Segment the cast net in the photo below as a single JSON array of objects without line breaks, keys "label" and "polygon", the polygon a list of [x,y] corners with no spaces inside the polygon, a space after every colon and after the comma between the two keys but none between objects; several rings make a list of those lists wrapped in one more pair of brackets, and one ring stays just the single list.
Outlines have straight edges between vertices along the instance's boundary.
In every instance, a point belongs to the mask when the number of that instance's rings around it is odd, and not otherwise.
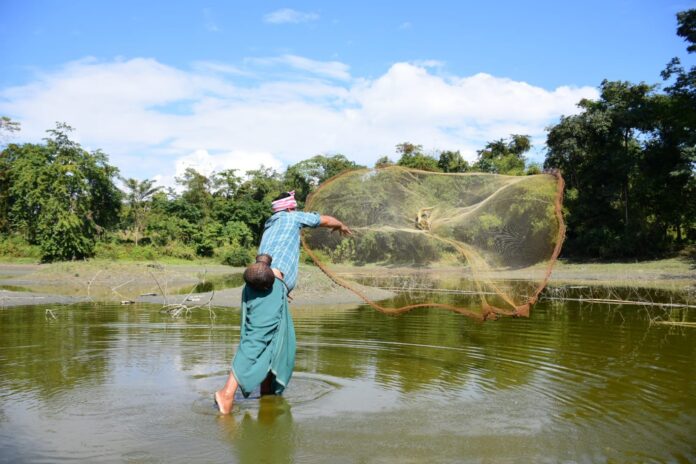
[{"label": "cast net", "polygon": [[[528,176],[508,176],[480,173],[449,174],[428,172],[392,166],[386,168],[349,171],[325,182],[308,199],[304,209],[336,217],[352,229],[353,236],[343,237],[324,228],[306,229],[302,239],[305,249],[315,262],[332,280],[355,293],[368,304],[382,312],[396,314],[420,307],[440,307],[479,319],[500,315],[526,316],[546,284],[561,247],[565,231],[561,211],[563,181],[559,173]],[[398,295],[387,303],[378,303],[370,298],[369,285],[392,290]]]}]

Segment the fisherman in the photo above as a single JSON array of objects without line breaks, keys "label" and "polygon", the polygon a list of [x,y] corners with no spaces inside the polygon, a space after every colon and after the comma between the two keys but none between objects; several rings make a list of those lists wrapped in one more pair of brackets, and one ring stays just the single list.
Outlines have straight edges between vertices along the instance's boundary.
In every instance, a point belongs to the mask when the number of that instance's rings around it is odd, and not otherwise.
[{"label": "fisherman", "polygon": [[232,363],[232,367],[224,387],[214,394],[215,404],[221,414],[228,414],[232,409],[235,392],[238,386],[246,398],[257,386],[261,385],[261,395],[281,394],[288,384],[294,368],[295,352],[295,332],[288,306],[288,296],[296,284],[299,262],[300,232],[303,227],[326,227],[347,236],[351,234],[350,229],[335,217],[297,211],[297,204],[292,191],[283,193],[272,202],[273,215],[266,221],[256,262],[247,268],[244,274],[246,284],[243,290],[241,308],[242,314],[240,343]]}]

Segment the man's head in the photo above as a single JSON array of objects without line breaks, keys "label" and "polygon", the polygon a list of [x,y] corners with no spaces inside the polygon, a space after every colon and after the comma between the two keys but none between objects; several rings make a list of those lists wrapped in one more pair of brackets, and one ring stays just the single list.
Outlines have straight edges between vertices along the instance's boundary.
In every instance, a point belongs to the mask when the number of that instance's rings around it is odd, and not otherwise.
[{"label": "man's head", "polygon": [[287,210],[292,211],[297,208],[297,203],[295,199],[295,194],[294,190],[289,192],[285,192],[281,194],[272,201],[272,209],[274,213]]},{"label": "man's head", "polygon": [[270,290],[273,286],[275,280],[275,276],[270,266],[272,260],[271,256],[264,254],[256,256],[256,262],[248,267],[244,272],[243,278],[247,285],[256,290]]}]

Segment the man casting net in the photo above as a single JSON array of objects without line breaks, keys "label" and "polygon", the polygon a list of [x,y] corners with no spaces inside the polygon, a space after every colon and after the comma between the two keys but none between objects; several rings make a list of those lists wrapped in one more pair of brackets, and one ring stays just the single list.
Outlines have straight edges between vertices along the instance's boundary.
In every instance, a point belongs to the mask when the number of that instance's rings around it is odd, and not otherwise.
[{"label": "man casting net", "polygon": [[[342,219],[354,232],[351,237],[342,237],[321,229],[308,230],[303,238],[305,249],[315,262],[337,283],[353,291],[367,303],[380,311],[395,314],[419,307],[443,307],[481,320],[499,315],[526,316],[546,284],[561,247],[565,231],[561,211],[563,181],[559,174],[544,174],[529,176],[508,176],[480,173],[444,174],[392,167],[351,171],[327,181],[307,200],[306,209],[322,211]],[[424,272],[446,276],[439,284],[429,280],[427,297],[384,306],[367,298],[358,289],[357,283],[366,283],[406,291],[423,291]],[[447,298],[452,293],[469,296],[469,301]]]}]

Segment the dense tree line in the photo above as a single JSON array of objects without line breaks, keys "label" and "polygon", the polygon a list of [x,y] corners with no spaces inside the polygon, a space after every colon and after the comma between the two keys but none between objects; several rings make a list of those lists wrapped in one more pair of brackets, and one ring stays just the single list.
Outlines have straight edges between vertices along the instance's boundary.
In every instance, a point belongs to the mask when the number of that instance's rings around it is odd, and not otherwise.
[{"label": "dense tree line", "polygon": [[[161,256],[189,259],[218,256],[222,262],[235,265],[248,263],[260,238],[265,220],[271,215],[270,201],[283,191],[294,189],[300,202],[322,182],[344,170],[359,167],[342,155],[318,155],[289,167],[283,174],[266,167],[240,174],[234,168],[206,176],[191,168],[175,180],[181,189],[165,189],[149,179],[120,178],[118,169],[108,163],[108,158],[102,151],[88,152],[70,138],[71,127],[59,123],[48,135],[43,144],[9,144],[0,153],[0,242],[7,248],[18,240],[37,247],[43,261],[80,259],[93,256],[120,257],[128,244],[135,248],[126,257],[155,258]],[[17,124],[5,118],[2,122],[15,129]]]},{"label": "dense tree line", "polygon": [[[71,127],[58,123],[42,144],[6,144],[0,155],[0,255],[21,242],[34,247],[43,260],[69,260],[93,256],[120,257],[125,246],[129,257],[155,258],[163,255],[193,260],[196,256],[215,257],[228,264],[240,265],[248,263],[261,236],[264,221],[271,215],[270,201],[282,191],[295,190],[301,204],[321,183],[343,171],[362,167],[342,155],[318,155],[290,166],[282,173],[266,167],[242,173],[232,168],[206,176],[190,168],[177,181],[181,189],[157,187],[153,180],[121,179],[117,168],[109,164],[107,155],[98,150],[90,153],[70,139]],[[600,87],[600,99],[579,101],[580,114],[562,117],[559,123],[549,128],[544,169],[560,169],[567,182],[565,209],[569,235],[563,252],[567,256],[604,259],[656,257],[696,244],[696,66],[686,70],[675,57],[662,73],[666,86],[604,81]],[[396,145],[397,162],[384,155],[376,161],[376,167],[394,164],[422,170],[448,173],[482,172],[512,175],[527,175],[541,172],[541,167],[528,161],[525,155],[532,147],[529,135],[512,134],[509,138],[492,141],[479,150],[475,161],[469,164],[458,151],[424,152],[423,146],[407,142]],[[696,52],[696,9],[679,13],[677,34],[686,40],[688,53]],[[5,143],[6,135],[19,130],[19,124],[3,116],[0,120],[0,143]]]},{"label": "dense tree line", "polygon": [[[696,243],[696,67],[687,70],[682,67],[679,59],[674,57],[661,75],[668,85],[660,92],[659,86],[618,81],[603,81],[600,88],[600,98],[596,101],[584,100],[579,103],[581,114],[562,118],[560,123],[550,128],[547,141],[548,150],[545,164],[546,168],[560,168],[567,182],[566,200],[568,231],[566,255],[605,258],[652,257]],[[689,53],[696,51],[696,10],[692,9],[678,14],[678,35],[687,40]]]},{"label": "dense tree line", "polygon": [[[120,177],[118,169],[108,163],[108,158],[102,151],[88,152],[70,138],[71,127],[61,123],[49,132],[44,144],[9,144],[0,154],[0,229],[6,237],[14,237],[38,248],[44,261],[80,259],[96,255],[117,258],[125,245],[133,245],[130,257],[154,258],[162,255],[186,259],[218,256],[225,264],[244,265],[252,258],[254,246],[259,243],[265,221],[271,214],[270,201],[283,191],[294,190],[300,204],[324,181],[344,171],[363,167],[341,155],[318,155],[290,166],[282,173],[266,167],[240,174],[233,168],[206,176],[189,167],[176,181],[180,189],[157,187],[154,181]],[[458,152],[446,151],[439,154],[439,159],[423,152],[422,146],[406,142],[396,146],[399,165],[431,171],[462,172],[473,170],[505,174],[523,174],[525,170],[524,152],[531,146],[527,136],[513,135],[510,143],[503,140],[492,142],[479,152],[478,161],[470,166]],[[19,129],[10,119],[3,119],[10,128]],[[378,165],[392,164],[388,161],[378,161]]]}]

